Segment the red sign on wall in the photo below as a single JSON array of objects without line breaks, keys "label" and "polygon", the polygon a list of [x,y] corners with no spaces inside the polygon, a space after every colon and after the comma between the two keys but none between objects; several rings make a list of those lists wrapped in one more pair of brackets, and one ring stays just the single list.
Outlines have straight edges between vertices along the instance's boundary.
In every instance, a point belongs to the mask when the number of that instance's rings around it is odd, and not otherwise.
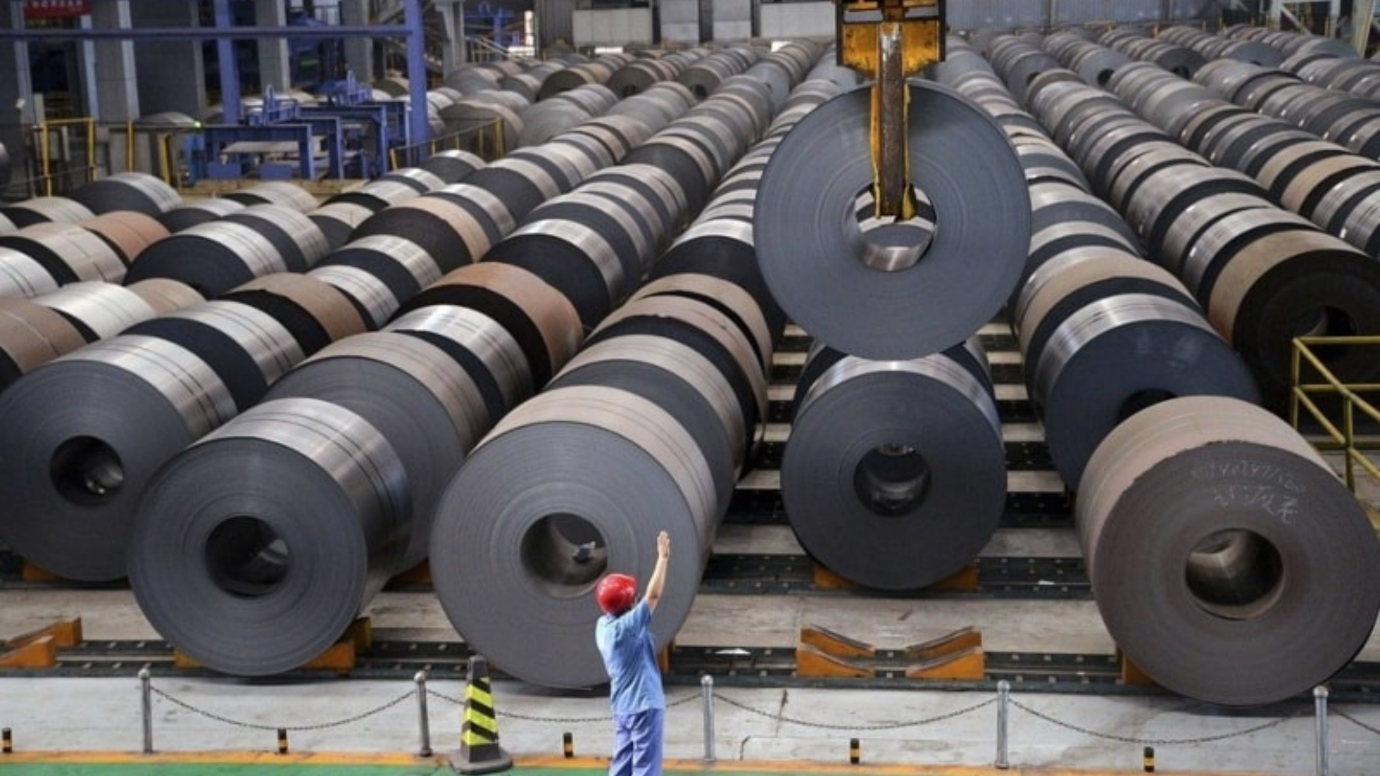
[{"label": "red sign on wall", "polygon": [[24,16],[26,20],[36,20],[58,18],[78,17],[91,14],[91,0],[25,0],[24,7]]}]

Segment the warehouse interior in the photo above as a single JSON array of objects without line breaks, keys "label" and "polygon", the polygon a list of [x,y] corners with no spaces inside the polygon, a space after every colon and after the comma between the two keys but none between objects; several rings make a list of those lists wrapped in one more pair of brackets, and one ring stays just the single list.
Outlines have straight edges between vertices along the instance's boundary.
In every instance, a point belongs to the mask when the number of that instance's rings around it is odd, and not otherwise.
[{"label": "warehouse interior", "polygon": [[18,774],[255,773],[274,767],[336,773],[607,772],[612,738],[607,675],[594,644],[595,584],[609,571],[649,577],[662,530],[674,550],[652,629],[667,697],[666,771],[680,773],[1000,773],[1377,774],[1380,754],[1380,58],[1374,0],[76,0],[0,1],[0,712],[0,765]]}]

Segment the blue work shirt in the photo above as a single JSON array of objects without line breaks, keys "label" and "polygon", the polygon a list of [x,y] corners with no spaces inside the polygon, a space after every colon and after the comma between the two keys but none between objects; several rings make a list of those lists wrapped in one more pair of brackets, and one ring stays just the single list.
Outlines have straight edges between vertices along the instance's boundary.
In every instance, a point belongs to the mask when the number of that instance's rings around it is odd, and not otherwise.
[{"label": "blue work shirt", "polygon": [[660,671],[657,663],[654,644],[650,629],[652,612],[644,598],[620,616],[605,614],[600,617],[596,626],[595,640],[611,680],[610,710],[615,714],[630,714],[664,707],[665,703]]}]

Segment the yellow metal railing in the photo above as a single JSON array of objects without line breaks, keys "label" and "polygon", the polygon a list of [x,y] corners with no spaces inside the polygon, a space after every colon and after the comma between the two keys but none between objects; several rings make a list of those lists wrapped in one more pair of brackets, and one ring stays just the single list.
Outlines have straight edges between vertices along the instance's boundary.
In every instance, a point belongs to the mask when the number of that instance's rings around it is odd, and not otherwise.
[{"label": "yellow metal railing", "polygon": [[37,146],[39,154],[38,180],[45,196],[53,196],[55,192],[54,183],[56,177],[53,172],[53,141],[62,142],[64,137],[62,130],[69,127],[77,127],[86,134],[83,150],[86,160],[80,167],[86,171],[85,182],[94,181],[96,169],[96,123],[90,118],[48,120],[35,126],[32,130],[39,136],[33,145]]},{"label": "yellow metal railing", "polygon": [[493,119],[452,134],[430,140],[424,143],[390,149],[390,169],[417,165],[428,156],[447,150],[464,150],[471,151],[487,161],[493,161],[506,155],[503,120]]},{"label": "yellow metal railing", "polygon": [[[1380,360],[1380,336],[1310,336],[1296,338],[1292,341],[1290,423],[1298,431],[1302,408],[1321,426],[1331,440],[1314,446],[1324,449],[1343,452],[1345,457],[1345,480],[1350,491],[1356,492],[1356,467],[1360,468],[1380,483],[1380,467],[1365,453],[1380,450],[1380,435],[1361,440],[1357,433],[1357,413],[1362,414],[1361,423],[1367,417],[1380,427],[1380,411],[1366,395],[1380,395],[1380,383],[1345,384],[1332,373],[1311,347],[1334,347],[1377,348],[1376,358]],[[1324,410],[1314,398],[1331,395],[1340,400],[1340,424]],[[1321,382],[1304,382],[1306,364]]]}]

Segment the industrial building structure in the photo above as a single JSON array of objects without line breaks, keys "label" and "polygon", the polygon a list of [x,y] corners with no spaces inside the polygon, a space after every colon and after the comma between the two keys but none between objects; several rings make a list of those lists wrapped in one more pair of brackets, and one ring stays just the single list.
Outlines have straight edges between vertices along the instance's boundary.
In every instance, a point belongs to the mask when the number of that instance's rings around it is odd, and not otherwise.
[{"label": "industrial building structure", "polygon": [[48,774],[79,764],[237,762],[262,749],[311,764],[467,772],[599,768],[608,743],[605,677],[593,645],[593,586],[605,571],[650,572],[656,532],[669,531],[676,556],[654,627],[668,690],[668,769],[685,772],[892,767],[909,772],[1064,768],[1192,773],[1379,773],[1380,526],[1380,78],[1373,2],[1258,0],[650,0],[10,0],[0,3],[0,652],[0,764]]}]

